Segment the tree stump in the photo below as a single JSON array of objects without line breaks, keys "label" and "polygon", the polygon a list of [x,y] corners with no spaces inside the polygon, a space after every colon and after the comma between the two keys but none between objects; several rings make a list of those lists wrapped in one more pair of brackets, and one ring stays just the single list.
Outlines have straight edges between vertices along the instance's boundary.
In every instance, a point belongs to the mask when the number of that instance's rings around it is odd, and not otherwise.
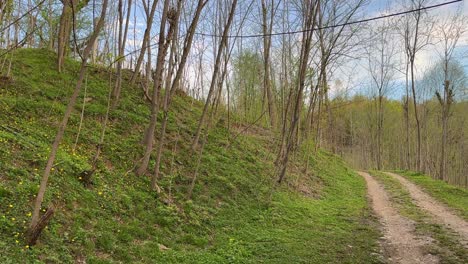
[{"label": "tree stump", "polygon": [[27,242],[29,246],[32,246],[36,244],[39,237],[44,228],[47,226],[51,219],[56,209],[55,205],[51,205],[41,217],[37,223],[33,226],[30,227],[26,234],[26,236]]}]

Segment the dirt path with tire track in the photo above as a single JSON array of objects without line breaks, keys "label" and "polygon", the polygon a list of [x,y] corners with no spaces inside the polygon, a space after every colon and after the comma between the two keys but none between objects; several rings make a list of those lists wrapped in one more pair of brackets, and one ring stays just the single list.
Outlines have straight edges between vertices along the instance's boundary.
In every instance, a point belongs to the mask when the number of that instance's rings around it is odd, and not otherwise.
[{"label": "dirt path with tire track", "polygon": [[416,185],[400,175],[394,173],[388,172],[384,172],[388,175],[398,180],[409,192],[416,205],[428,212],[432,215],[437,222],[442,224],[459,234],[462,240],[463,245],[466,247],[468,246],[468,223],[463,219],[455,214],[444,205],[433,198],[429,195],[423,191]]},{"label": "dirt path with tire track", "polygon": [[426,252],[425,248],[431,243],[431,238],[417,236],[414,231],[415,227],[413,222],[399,214],[397,210],[393,207],[387,193],[384,189],[375,179],[365,172],[357,172],[366,180],[368,189],[368,194],[372,202],[372,207],[383,226],[384,238],[382,245],[384,252],[390,263],[413,264],[419,263],[430,264],[439,262],[437,257]]}]

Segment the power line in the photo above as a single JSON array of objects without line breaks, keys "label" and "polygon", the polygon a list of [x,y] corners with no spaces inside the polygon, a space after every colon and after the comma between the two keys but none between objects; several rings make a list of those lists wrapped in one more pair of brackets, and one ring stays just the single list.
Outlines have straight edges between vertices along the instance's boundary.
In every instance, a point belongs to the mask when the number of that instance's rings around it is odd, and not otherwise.
[{"label": "power line", "polygon": [[46,0],[42,0],[42,1],[19,17],[0,30],[0,32],[2,32],[10,27],[26,16],[31,13],[36,9],[40,7],[45,1]]},{"label": "power line", "polygon": [[[432,9],[464,1],[462,0],[454,0],[452,1],[446,2],[434,5],[419,8],[390,14],[376,17],[369,18],[361,20],[353,21],[345,23],[314,28],[295,31],[282,32],[266,34],[239,35],[228,35],[227,38],[252,38],[270,36],[275,36],[288,35],[302,33],[311,31],[319,29],[325,29],[338,27],[342,27],[348,25],[358,24],[386,18],[397,16],[420,11]],[[223,36],[219,35],[202,33],[195,33],[195,34],[208,37],[215,37],[220,38]]]}]

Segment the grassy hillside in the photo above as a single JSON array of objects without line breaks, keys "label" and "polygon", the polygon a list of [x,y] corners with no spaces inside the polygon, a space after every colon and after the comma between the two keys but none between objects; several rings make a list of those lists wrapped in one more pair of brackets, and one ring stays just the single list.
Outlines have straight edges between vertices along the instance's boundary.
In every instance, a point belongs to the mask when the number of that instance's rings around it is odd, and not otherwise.
[{"label": "grassy hillside", "polygon": [[[189,149],[191,138],[201,112],[201,103],[180,93],[175,99],[168,128],[168,142],[162,165],[163,179],[159,182],[163,190],[161,196],[149,190],[150,177],[136,177],[131,170],[142,152],[141,141],[148,119],[149,107],[140,88],[127,85],[127,75],[124,79],[123,97],[118,109],[112,111],[98,171],[90,188],[83,187],[80,174],[91,166],[90,162],[95,152],[106,110],[109,87],[109,73],[102,68],[90,67],[86,82],[64,138],[49,182],[44,206],[53,201],[58,204],[59,209],[37,245],[30,249],[24,242],[22,236],[30,220],[32,205],[52,141],[75,82],[78,65],[68,60],[65,73],[59,74],[55,71],[54,54],[44,50],[21,49],[12,55],[12,78],[0,78],[0,263],[70,263],[81,260],[91,263],[340,263],[380,262],[377,251],[377,222],[371,215],[367,204],[365,182],[336,157],[323,152],[312,155],[310,172],[304,174],[304,153],[299,151],[292,162],[286,183],[271,192],[275,172],[273,164],[275,151],[268,131],[260,127],[251,128],[228,147],[229,139],[247,126],[234,120],[230,132],[227,128],[225,120],[218,121],[209,135],[209,140],[203,155],[199,177],[192,200],[187,201],[185,196],[196,162]],[[77,134],[85,89],[86,101],[81,132],[77,141]]]}]

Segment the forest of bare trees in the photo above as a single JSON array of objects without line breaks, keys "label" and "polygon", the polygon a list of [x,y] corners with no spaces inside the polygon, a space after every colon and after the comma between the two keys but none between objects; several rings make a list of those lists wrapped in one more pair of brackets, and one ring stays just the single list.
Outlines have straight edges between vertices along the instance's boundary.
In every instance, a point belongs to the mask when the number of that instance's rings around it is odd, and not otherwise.
[{"label": "forest of bare trees", "polygon": [[[9,77],[13,50],[21,48],[40,48],[57,52],[57,72],[65,71],[64,61],[71,59],[81,62],[80,71],[45,166],[30,225],[29,238],[33,245],[55,208],[41,215],[40,210],[52,166],[87,72],[91,66],[109,69],[115,82],[110,93],[106,121],[110,113],[119,107],[121,95],[131,89],[139,89],[151,112],[145,131],[141,135],[141,151],[130,169],[138,176],[146,175],[151,178],[151,191],[164,192],[157,183],[163,176],[160,171],[166,146],[166,132],[172,100],[177,92],[185,93],[204,103],[197,128],[193,133],[191,150],[196,161],[200,162],[210,129],[220,120],[230,123],[237,120],[268,128],[273,132],[272,149],[276,158],[276,181],[279,185],[288,175],[288,166],[291,155],[298,149],[308,145],[308,156],[320,147],[343,157],[357,169],[403,169],[424,172],[434,177],[457,185],[468,186],[468,92],[466,68],[467,20],[459,6],[443,17],[433,14],[442,4],[427,0],[401,0],[391,6],[391,11],[371,15],[367,10],[369,0],[309,0],[305,1],[269,0],[117,0],[8,0],[0,2],[0,73]],[[95,165],[106,141],[104,129],[93,160]],[[197,181],[197,169],[192,173],[187,195],[189,200]],[[123,72],[131,72],[132,87],[122,86]],[[427,51],[434,55],[425,64],[421,63]],[[88,182],[95,171],[94,166],[86,175]]]}]

